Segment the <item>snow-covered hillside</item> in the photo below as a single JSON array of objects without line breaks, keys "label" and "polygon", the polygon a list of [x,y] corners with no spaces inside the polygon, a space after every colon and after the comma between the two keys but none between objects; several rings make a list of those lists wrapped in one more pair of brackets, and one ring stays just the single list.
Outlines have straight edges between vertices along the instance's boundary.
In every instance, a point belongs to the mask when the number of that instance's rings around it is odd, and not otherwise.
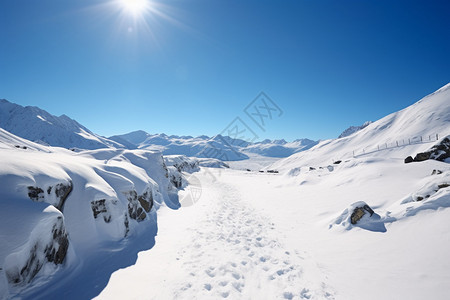
[{"label": "snow-covered hillside", "polygon": [[298,153],[277,162],[270,167],[282,171],[288,171],[295,168],[304,167],[325,167],[333,162],[361,156],[382,157],[394,157],[402,159],[428,149],[436,142],[436,138],[441,139],[450,134],[450,83],[435,92],[425,97],[407,108],[391,114],[377,121],[370,124],[363,129],[349,136],[338,139],[322,141],[317,145],[306,151]]},{"label": "snow-covered hillside", "polygon": [[98,135],[94,133],[74,120],[65,115],[57,117],[37,107],[33,107],[29,106],[25,107],[0,99],[0,127],[20,137],[36,142],[53,146],[68,148],[93,149],[112,147],[125,148],[121,144]]},{"label": "snow-covered hillside", "polygon": [[213,137],[209,137],[204,135],[196,137],[188,136],[169,136],[165,134],[149,134],[143,131],[137,131],[126,134],[113,136],[109,138],[125,145],[124,141],[131,144],[136,148],[156,150],[162,151],[166,155],[184,155],[192,157],[209,158],[215,158],[226,161],[233,161],[247,159],[249,158],[248,153],[258,154],[262,156],[273,157],[286,157],[298,152],[303,151],[312,147],[319,142],[307,139],[299,139],[292,142],[287,142],[284,140],[267,140],[253,143],[239,139],[234,139],[227,136],[217,135]]},{"label": "snow-covered hillside", "polygon": [[[195,205],[189,208],[167,213],[160,224],[161,240],[152,250],[142,252],[134,265],[116,272],[97,299],[124,298],[175,299],[367,299],[440,299],[447,299],[450,292],[450,261],[448,253],[450,246],[450,141],[449,133],[450,125],[450,89],[448,85],[408,108],[388,116],[347,137],[323,142],[312,148],[275,163],[268,169],[280,169],[280,173],[230,169],[220,170],[203,169],[195,175],[203,190]],[[151,281],[151,289],[143,291],[140,287]],[[377,144],[388,143],[388,149],[378,149]],[[416,160],[405,164],[405,158],[410,155]],[[239,161],[240,167],[252,161]],[[357,152],[353,157],[353,149],[368,150]],[[439,133],[437,142],[434,134]]]},{"label": "snow-covered hillside", "polygon": [[[157,230],[156,212],[161,205],[175,209],[179,207],[177,189],[170,181],[167,168],[160,152],[144,150],[104,149],[75,152],[62,148],[46,147],[20,138],[0,129],[0,298],[19,297],[32,298],[55,294],[73,293],[73,289],[80,289],[76,294],[82,298],[89,298],[98,293],[111,271],[129,264],[138,251],[152,247]],[[98,283],[85,287],[84,279]],[[103,265],[107,256],[109,265]]]}]

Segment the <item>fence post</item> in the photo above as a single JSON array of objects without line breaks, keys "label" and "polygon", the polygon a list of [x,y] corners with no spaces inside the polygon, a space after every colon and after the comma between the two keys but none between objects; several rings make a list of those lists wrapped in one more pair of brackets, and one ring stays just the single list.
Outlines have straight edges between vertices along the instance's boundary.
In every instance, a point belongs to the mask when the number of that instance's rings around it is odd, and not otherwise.
[{"label": "fence post", "polygon": [[420,139],[421,137],[421,142],[423,142],[423,137],[421,135]]},{"label": "fence post", "polygon": [[380,151],[380,149],[379,145],[377,145],[378,151]]},{"label": "fence post", "polygon": [[436,140],[438,140],[438,134],[436,134]]},{"label": "fence post", "polygon": [[387,143],[385,143],[386,147],[386,150],[388,148]]},{"label": "fence post", "polygon": [[408,141],[409,139],[409,146],[411,143],[411,141],[409,137]]},{"label": "fence post", "polygon": [[355,157],[355,151],[353,149],[353,157]]}]

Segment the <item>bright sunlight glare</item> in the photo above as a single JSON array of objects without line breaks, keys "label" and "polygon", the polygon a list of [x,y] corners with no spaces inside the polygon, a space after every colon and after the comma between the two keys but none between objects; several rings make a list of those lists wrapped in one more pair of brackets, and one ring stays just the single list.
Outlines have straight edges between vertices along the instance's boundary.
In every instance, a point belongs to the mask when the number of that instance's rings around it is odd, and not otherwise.
[{"label": "bright sunlight glare", "polygon": [[149,4],[148,0],[120,0],[120,4],[122,5],[123,9],[134,16],[137,16],[142,14],[149,8]]}]

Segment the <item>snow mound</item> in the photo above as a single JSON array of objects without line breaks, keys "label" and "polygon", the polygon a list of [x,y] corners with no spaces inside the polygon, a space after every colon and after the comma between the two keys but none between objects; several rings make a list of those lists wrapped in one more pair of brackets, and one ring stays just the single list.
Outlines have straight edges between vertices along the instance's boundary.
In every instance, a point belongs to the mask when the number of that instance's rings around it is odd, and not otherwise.
[{"label": "snow mound", "polygon": [[355,227],[371,231],[380,232],[385,232],[387,231],[382,218],[376,213],[372,210],[368,204],[363,201],[359,201],[352,204],[342,212],[340,216],[335,219],[333,223],[329,225],[330,230],[335,226],[339,226],[346,230],[350,230]]}]

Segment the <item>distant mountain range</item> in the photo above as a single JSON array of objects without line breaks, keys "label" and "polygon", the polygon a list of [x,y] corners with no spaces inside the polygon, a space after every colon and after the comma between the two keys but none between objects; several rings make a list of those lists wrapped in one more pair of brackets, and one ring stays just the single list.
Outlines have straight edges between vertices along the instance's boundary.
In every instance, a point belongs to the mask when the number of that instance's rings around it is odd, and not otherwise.
[{"label": "distant mountain range", "polygon": [[276,157],[286,157],[298,152],[311,148],[319,142],[307,139],[299,139],[292,142],[287,142],[284,140],[265,140],[261,142],[252,143],[239,139],[234,139],[227,136],[217,135],[213,137],[203,136],[194,137],[190,136],[181,136],[161,134],[150,134],[143,131],[135,131],[126,134],[109,137],[112,140],[122,144],[132,145],[137,148],[163,151],[165,155],[180,154],[196,157],[209,157],[218,158],[224,160],[239,160],[248,158],[247,153],[255,153],[263,156]]},{"label": "distant mountain range", "polygon": [[86,149],[90,150],[104,148],[147,149],[160,151],[166,155],[173,155],[178,154],[192,157],[209,158],[215,158],[227,161],[248,159],[248,153],[255,153],[263,156],[274,157],[286,157],[298,152],[307,150],[319,142],[308,139],[300,139],[290,142],[283,140],[265,140],[261,142],[252,143],[242,140],[220,135],[211,137],[204,135],[196,137],[159,134],[150,134],[144,131],[136,131],[121,135],[117,135],[107,138],[94,133],[76,121],[65,115],[55,116],[40,108],[29,106],[24,107],[3,99],[0,102],[0,127],[13,134],[39,144],[74,149]]}]

